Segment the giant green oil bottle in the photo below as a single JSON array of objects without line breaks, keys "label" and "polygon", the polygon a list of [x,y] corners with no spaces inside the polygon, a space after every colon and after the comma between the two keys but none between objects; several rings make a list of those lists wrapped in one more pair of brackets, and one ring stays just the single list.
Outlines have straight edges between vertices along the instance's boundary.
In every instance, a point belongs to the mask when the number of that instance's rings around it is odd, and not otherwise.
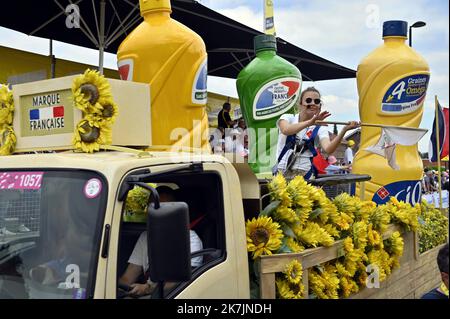
[{"label": "giant green oil bottle", "polygon": [[301,74],[297,67],[281,57],[277,55],[276,38],[272,35],[259,35],[254,38],[254,46],[256,57],[239,73],[236,84],[243,115],[248,127],[249,135],[249,152],[248,161],[250,166],[255,173],[269,173],[276,162],[276,150],[278,135],[278,131],[276,127],[276,122],[283,113],[293,112],[300,93],[302,81]]}]

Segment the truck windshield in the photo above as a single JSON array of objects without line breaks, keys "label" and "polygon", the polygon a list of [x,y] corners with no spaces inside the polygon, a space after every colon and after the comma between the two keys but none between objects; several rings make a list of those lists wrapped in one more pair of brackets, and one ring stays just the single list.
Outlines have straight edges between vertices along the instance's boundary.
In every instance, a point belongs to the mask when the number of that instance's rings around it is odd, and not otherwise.
[{"label": "truck windshield", "polygon": [[69,170],[65,171],[55,170],[17,171],[0,169],[0,298],[27,298],[80,299],[92,297],[100,242],[107,194],[107,185],[103,177],[94,172]]}]

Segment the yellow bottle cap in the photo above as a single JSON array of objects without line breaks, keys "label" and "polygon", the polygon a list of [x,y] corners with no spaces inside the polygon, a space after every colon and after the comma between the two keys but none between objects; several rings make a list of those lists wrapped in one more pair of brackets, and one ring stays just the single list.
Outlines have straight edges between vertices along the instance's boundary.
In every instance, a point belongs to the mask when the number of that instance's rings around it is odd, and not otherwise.
[{"label": "yellow bottle cap", "polygon": [[140,5],[140,9],[141,15],[149,11],[164,11],[171,12],[171,4],[170,0],[139,0]]}]

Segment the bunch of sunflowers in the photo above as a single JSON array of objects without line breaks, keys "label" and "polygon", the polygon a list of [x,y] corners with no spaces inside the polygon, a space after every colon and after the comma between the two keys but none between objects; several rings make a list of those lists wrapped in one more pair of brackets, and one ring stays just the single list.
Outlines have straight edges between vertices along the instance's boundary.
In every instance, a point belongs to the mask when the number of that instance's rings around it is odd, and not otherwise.
[{"label": "bunch of sunflowers", "polygon": [[[129,222],[139,222],[141,223],[146,222],[147,213],[147,209],[149,200],[150,192],[146,189],[142,187],[138,186],[134,186],[134,188],[128,192],[127,197],[125,202],[124,215],[124,221]],[[156,184],[149,183],[147,184],[156,189]]]},{"label": "bunch of sunflowers", "polygon": [[442,214],[440,210],[429,204],[424,200],[421,204],[421,215],[419,219],[419,248],[420,254],[435,247],[441,244],[445,243],[448,237],[448,218]]},{"label": "bunch of sunflowers", "polygon": [[[399,259],[403,252],[403,240],[399,232],[395,232],[384,241],[382,235],[391,222],[402,225],[409,230],[416,230],[418,226],[418,218],[421,211],[419,206],[412,207],[410,205],[392,198],[387,204],[378,206],[372,201],[364,201],[344,193],[331,200],[327,198],[324,191],[309,184],[299,175],[288,183],[280,173],[269,184],[271,203],[260,213],[259,217],[248,220],[246,225],[247,239],[247,247],[253,260],[262,255],[300,252],[308,248],[333,245],[336,240],[343,240],[343,252],[340,258],[312,268],[308,271],[310,295],[317,298],[334,298],[347,297],[356,292],[365,285],[368,279],[367,266],[375,264],[379,273],[379,280],[384,281],[394,267],[399,267]],[[300,263],[295,260],[286,266],[286,271],[282,274],[278,274],[276,279],[277,295],[281,298],[302,298],[304,291],[301,278],[302,270]]]},{"label": "bunch of sunflowers", "polygon": [[8,155],[14,152],[15,147],[16,143],[16,137],[12,125],[13,121],[14,109],[14,104],[12,92],[8,88],[6,85],[0,85],[0,155]]},{"label": "bunch of sunflowers", "polygon": [[101,75],[96,71],[88,69],[84,74],[76,78],[73,83],[72,88],[73,99],[75,106],[83,112],[83,118],[77,125],[73,140],[73,144],[76,149],[91,153],[99,150],[100,145],[112,144],[112,133],[111,128],[114,123],[118,113],[118,108],[113,99],[109,82]]}]

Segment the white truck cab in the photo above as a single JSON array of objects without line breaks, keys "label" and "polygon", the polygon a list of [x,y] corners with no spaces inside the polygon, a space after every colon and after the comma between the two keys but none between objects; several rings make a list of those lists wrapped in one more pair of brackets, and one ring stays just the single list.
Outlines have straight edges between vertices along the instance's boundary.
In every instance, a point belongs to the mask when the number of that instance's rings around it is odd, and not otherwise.
[{"label": "white truck cab", "polygon": [[[183,272],[186,280],[178,282],[158,297],[171,298],[249,298],[249,278],[244,215],[240,181],[236,170],[226,158],[219,156],[161,152],[155,153],[100,152],[95,154],[76,153],[68,151],[58,153],[13,155],[0,158],[0,270],[0,298],[120,298],[127,297],[119,287],[118,279],[127,267],[129,257],[140,234],[148,228],[147,223],[125,222],[123,216],[127,191],[137,183],[169,183],[176,186],[177,200],[187,204],[188,227],[196,231],[203,244],[202,262],[200,266],[187,269],[183,268],[183,255],[190,257],[189,251],[179,251],[179,255],[169,257],[165,249],[189,248],[189,244],[179,242],[187,238],[178,233],[166,231],[157,235],[164,241],[151,243],[150,266],[164,267],[164,262],[177,261],[179,265],[165,265],[173,271]],[[164,219],[151,224],[158,229],[171,229]],[[163,261],[158,260],[158,250],[162,255]],[[178,225],[180,232],[188,232]]]}]

